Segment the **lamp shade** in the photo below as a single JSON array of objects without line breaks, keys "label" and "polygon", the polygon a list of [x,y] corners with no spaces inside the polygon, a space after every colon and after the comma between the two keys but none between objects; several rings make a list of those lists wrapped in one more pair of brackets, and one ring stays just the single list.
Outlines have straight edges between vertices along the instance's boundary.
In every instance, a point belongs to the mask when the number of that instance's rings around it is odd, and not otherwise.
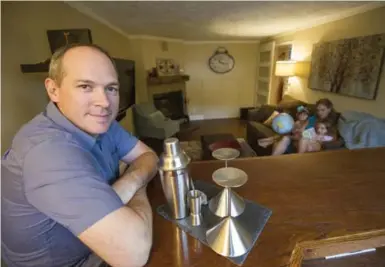
[{"label": "lamp shade", "polygon": [[277,76],[286,77],[291,76],[295,76],[296,61],[278,61],[276,62],[275,71],[275,75]]}]

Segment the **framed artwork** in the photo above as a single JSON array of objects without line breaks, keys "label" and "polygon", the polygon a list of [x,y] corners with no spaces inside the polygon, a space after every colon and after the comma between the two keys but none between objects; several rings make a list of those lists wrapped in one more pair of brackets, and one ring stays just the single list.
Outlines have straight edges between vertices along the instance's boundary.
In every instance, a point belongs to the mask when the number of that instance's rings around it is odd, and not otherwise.
[{"label": "framed artwork", "polygon": [[311,70],[309,78],[309,88],[349,96],[372,100],[376,98],[377,91],[380,78],[384,63],[385,34],[374,35],[314,44],[313,49],[311,63]]},{"label": "framed artwork", "polygon": [[63,29],[61,30],[47,30],[47,34],[50,47],[52,53],[53,53],[59,48],[68,44],[77,43],[92,44],[91,30],[87,29]]},{"label": "framed artwork", "polygon": [[173,59],[169,59],[157,58],[156,61],[156,68],[158,76],[168,76],[177,75],[179,74],[179,70],[178,66],[174,61]]}]

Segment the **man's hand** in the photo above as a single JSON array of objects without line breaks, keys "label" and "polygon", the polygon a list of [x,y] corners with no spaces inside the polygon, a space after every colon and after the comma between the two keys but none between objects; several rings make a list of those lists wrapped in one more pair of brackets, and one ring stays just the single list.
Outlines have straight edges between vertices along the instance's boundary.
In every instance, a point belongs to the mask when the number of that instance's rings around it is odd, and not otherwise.
[{"label": "man's hand", "polygon": [[135,194],[140,188],[139,183],[136,177],[131,173],[126,170],[126,171],[112,186],[112,187],[124,204],[127,204]]},{"label": "man's hand", "polygon": [[157,169],[158,158],[154,152],[143,143],[139,140],[138,144],[121,160],[131,165],[126,170],[122,176],[114,183],[112,187],[119,196],[124,204],[127,204],[134,195],[139,189],[143,187],[156,175]]}]

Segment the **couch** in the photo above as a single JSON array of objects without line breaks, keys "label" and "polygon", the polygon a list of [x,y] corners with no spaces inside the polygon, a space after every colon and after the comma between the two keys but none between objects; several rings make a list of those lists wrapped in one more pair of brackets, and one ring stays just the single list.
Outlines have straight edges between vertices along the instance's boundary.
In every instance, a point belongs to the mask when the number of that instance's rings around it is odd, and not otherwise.
[{"label": "couch", "polygon": [[156,109],[152,103],[144,103],[135,105],[133,109],[133,115],[134,123],[136,134],[139,138],[151,138],[163,140],[172,136],[179,132],[180,128],[180,121],[172,120],[164,116],[162,112]]},{"label": "couch", "polygon": [[[246,138],[248,143],[257,154],[259,156],[268,156],[272,154],[273,145],[263,147],[258,144],[258,140],[276,135],[270,126],[264,124],[263,122],[267,120],[273,113],[274,111],[283,112],[290,114],[294,118],[295,118],[298,106],[302,105],[306,106],[309,110],[311,115],[316,113],[316,109],[315,104],[310,104],[299,100],[292,97],[286,94],[278,105],[263,105],[257,108],[248,111],[248,117],[246,127]],[[323,150],[339,149],[344,148],[344,142],[342,138],[338,136],[337,140],[332,142],[326,143],[323,146]]]}]

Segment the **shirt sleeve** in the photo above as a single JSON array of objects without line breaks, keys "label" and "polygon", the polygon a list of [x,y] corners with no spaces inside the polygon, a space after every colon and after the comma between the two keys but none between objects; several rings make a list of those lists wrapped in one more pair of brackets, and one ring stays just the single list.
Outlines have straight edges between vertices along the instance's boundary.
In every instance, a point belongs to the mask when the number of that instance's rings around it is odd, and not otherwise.
[{"label": "shirt sleeve", "polygon": [[24,160],[23,173],[24,188],[27,200],[41,212],[67,228],[76,236],[107,215],[123,206],[123,204],[119,197],[107,182],[103,178],[96,161],[93,157],[90,152],[75,144],[61,141],[53,142],[50,140],[36,146],[29,151]]},{"label": "shirt sleeve", "polygon": [[315,127],[316,121],[316,116],[311,116],[309,117],[309,121],[307,127],[308,128],[310,128]]},{"label": "shirt sleeve", "polygon": [[110,128],[110,132],[113,139],[113,142],[116,144],[119,156],[119,159],[121,159],[125,156],[134,148],[138,141],[138,139],[125,130],[117,121],[114,121],[111,126]]}]

